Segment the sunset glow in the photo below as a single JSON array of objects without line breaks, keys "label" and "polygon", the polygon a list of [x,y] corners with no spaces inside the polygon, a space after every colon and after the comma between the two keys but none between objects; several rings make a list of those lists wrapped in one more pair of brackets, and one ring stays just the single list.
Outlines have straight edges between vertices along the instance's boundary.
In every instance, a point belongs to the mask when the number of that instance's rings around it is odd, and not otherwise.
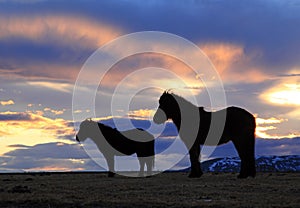
[{"label": "sunset glow", "polygon": [[[1,136],[0,145],[0,155],[10,150],[15,149],[10,145],[21,144],[27,146],[33,146],[37,144],[51,142],[56,142],[60,141],[65,136],[75,135],[73,127],[68,125],[67,121],[60,119],[51,119],[35,113],[29,112],[20,113],[16,112],[5,112],[0,114],[1,117],[5,117],[10,120],[4,120],[0,121],[0,138]],[[67,140],[63,141],[69,143],[74,143]]]},{"label": "sunset glow", "polygon": [[[159,97],[165,90],[169,90],[200,106],[207,110],[215,110],[211,91],[215,90],[225,95],[226,101],[224,105],[217,107],[239,106],[256,116],[256,137],[261,141],[266,141],[275,145],[270,148],[258,145],[259,154],[283,154],[287,152],[291,154],[299,154],[300,120],[300,27],[291,27],[300,24],[300,6],[279,1],[260,1],[248,2],[234,1],[229,7],[226,1],[158,1],[150,0],[150,4],[142,4],[137,1],[75,1],[71,4],[58,1],[0,1],[0,171],[45,171],[96,170],[100,168],[94,163],[75,139],[76,129],[84,119],[88,118],[105,123],[114,127],[114,120],[121,123],[130,118],[135,125],[147,129],[151,123],[158,106]],[[98,64],[92,65],[93,71],[84,75],[83,80],[77,81],[93,55],[119,38],[144,31],[153,31],[170,34],[190,42],[194,47],[198,46],[204,59],[200,59],[198,53],[172,39],[164,39],[160,36],[155,39],[143,39],[112,47],[105,53],[99,63],[105,63],[122,54],[124,58],[110,65],[106,69]],[[174,140],[176,134],[170,121],[160,138]],[[77,89],[82,93],[79,103],[73,103],[74,93]],[[145,44],[151,43],[145,52],[133,53]],[[167,53],[155,52],[159,49],[175,52],[172,56]],[[189,63],[197,63],[198,68],[193,69]],[[94,86],[95,90],[92,100],[89,96]],[[82,82],[82,86],[75,88],[76,81]],[[222,88],[216,89],[218,79]],[[168,158],[176,153],[160,156]],[[80,102],[90,102],[82,107]],[[102,77],[97,75],[106,72]]]},{"label": "sunset glow", "polygon": [[270,102],[275,104],[284,105],[300,105],[300,84],[285,84],[281,87],[280,87],[279,91],[271,92],[267,95]]}]

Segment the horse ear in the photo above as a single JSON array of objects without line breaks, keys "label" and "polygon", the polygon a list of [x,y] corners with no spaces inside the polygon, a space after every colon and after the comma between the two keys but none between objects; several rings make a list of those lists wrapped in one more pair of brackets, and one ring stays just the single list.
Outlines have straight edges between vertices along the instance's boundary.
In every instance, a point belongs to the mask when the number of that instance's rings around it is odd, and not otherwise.
[{"label": "horse ear", "polygon": [[172,90],[174,89],[170,88],[172,89],[168,89],[167,92],[166,90],[167,94],[172,94]]}]

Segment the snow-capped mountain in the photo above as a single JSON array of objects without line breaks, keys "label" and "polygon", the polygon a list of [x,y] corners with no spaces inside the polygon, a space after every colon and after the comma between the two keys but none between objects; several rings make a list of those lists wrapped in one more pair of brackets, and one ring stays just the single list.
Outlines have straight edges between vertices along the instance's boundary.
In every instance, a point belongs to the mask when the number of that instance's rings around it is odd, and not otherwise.
[{"label": "snow-capped mountain", "polygon": [[[260,156],[256,158],[256,163],[257,171],[260,172],[299,172],[300,170],[300,155],[291,155],[289,156]],[[219,158],[206,161],[202,163],[202,167],[203,171],[208,172],[239,172],[240,166],[240,159],[237,157],[227,157],[225,158]]]}]

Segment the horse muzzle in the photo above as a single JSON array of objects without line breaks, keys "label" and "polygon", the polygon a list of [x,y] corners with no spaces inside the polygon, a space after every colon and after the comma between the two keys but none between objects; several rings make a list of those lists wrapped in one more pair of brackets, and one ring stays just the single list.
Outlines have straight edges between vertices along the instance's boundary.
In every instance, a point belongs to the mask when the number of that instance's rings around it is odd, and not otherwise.
[{"label": "horse muzzle", "polygon": [[77,135],[76,136],[76,141],[80,143],[80,141]]},{"label": "horse muzzle", "polygon": [[159,124],[161,124],[165,122],[166,120],[167,122],[167,117],[164,111],[159,108],[158,109],[153,118],[154,123]]}]

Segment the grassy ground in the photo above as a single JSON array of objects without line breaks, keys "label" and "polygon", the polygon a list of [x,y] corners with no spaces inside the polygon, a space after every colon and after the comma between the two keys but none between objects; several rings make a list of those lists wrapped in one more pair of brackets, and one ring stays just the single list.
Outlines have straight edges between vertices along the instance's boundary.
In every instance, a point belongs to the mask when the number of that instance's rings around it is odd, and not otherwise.
[{"label": "grassy ground", "polygon": [[43,207],[47,208],[58,207],[300,207],[300,173],[259,173],[255,179],[237,179],[236,174],[228,173],[206,173],[201,178],[195,179],[191,179],[187,178],[187,173],[167,173],[159,174],[149,178],[129,178],[122,176],[117,176],[114,178],[107,178],[105,173],[71,174],[58,174],[42,174],[0,175],[0,207]]}]

